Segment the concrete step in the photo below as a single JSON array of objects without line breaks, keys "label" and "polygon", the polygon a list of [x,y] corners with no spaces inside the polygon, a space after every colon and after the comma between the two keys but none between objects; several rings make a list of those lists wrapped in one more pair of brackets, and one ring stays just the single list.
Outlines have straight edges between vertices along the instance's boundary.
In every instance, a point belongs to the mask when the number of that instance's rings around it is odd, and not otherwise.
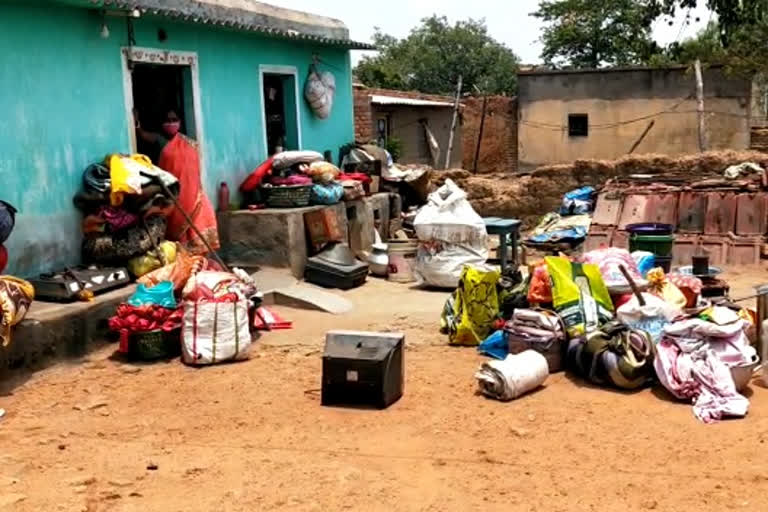
[{"label": "concrete step", "polygon": [[131,285],[97,296],[90,302],[58,303],[34,301],[24,321],[14,328],[10,345],[6,347],[0,347],[0,379],[8,369],[20,368],[41,368],[59,359],[80,357],[107,342],[108,329],[107,320],[113,315],[118,304],[125,301],[136,289],[135,285]]}]

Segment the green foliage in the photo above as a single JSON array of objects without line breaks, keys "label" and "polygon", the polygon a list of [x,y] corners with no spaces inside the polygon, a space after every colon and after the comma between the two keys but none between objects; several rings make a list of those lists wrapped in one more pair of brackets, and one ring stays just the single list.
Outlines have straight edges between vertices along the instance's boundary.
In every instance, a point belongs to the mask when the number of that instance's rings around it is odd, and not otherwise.
[{"label": "green foliage", "polygon": [[403,151],[403,143],[401,139],[397,137],[388,137],[384,148],[391,154],[393,162],[397,162],[401,156]]},{"label": "green foliage", "polygon": [[705,64],[721,64],[728,61],[727,53],[721,42],[718,22],[711,22],[694,37],[686,39],[681,42],[675,42],[671,44],[661,52],[651,57],[646,64],[650,66],[659,66],[677,64],[689,65],[698,59]]},{"label": "green foliage", "polygon": [[623,66],[643,63],[661,51],[651,37],[651,25],[657,13],[650,8],[648,1],[628,0],[542,0],[534,15],[546,23],[541,40],[544,45],[542,57],[549,65],[591,68],[606,66]]},{"label": "green foliage", "polygon": [[724,47],[729,47],[731,43],[738,44],[739,40],[743,40],[743,31],[757,27],[764,26],[768,12],[768,0],[649,0],[649,7],[655,16],[663,14],[673,16],[681,10],[695,8],[700,5],[704,5],[717,15],[719,26],[720,38]]},{"label": "green foliage", "polygon": [[471,19],[450,25],[445,17],[432,16],[424,19],[405,39],[398,39],[377,30],[373,40],[379,50],[378,56],[364,57],[355,70],[356,77],[367,86],[404,90],[416,90],[427,93],[440,94],[454,94],[459,76],[463,76],[465,90],[472,90],[473,85],[488,93],[513,95],[516,90],[517,57],[511,50],[488,34],[484,21]]}]

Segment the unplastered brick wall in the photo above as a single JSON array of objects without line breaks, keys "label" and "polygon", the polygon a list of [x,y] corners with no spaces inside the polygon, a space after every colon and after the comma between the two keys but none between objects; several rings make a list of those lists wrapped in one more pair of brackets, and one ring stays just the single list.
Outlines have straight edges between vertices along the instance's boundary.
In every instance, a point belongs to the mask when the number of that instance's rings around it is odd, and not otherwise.
[{"label": "unplastered brick wall", "polygon": [[[516,98],[501,96],[490,96],[488,101],[484,131],[478,167],[478,173],[504,173],[517,171],[517,103]],[[355,83],[354,92],[355,137],[357,142],[368,142],[374,138],[372,109],[370,99],[371,95],[378,95],[453,103],[456,99],[449,96],[426,94],[417,92],[370,88]],[[463,168],[473,170],[474,160],[482,110],[482,98],[463,98],[461,106],[462,137],[463,151]]]},{"label": "unplastered brick wall", "polygon": [[455,97],[419,93],[415,91],[403,91],[373,88],[368,88],[361,84],[357,83],[354,86],[354,106],[355,128],[355,137],[357,142],[368,142],[375,138],[373,131],[373,118],[370,97],[375,95],[403,98],[454,103]]},{"label": "unplastered brick wall", "polygon": [[[486,115],[477,168],[477,173],[513,173],[518,171],[517,112],[517,102],[516,98],[501,96],[491,96],[487,97]],[[480,123],[481,123],[483,99],[472,97],[464,100],[463,120],[463,169],[473,170],[475,161]]]}]

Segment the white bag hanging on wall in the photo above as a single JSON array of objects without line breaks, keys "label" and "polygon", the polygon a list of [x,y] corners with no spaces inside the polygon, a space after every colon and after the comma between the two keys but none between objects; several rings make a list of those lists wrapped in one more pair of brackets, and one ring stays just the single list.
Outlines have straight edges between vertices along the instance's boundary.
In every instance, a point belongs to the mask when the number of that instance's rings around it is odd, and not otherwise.
[{"label": "white bag hanging on wall", "polygon": [[229,301],[225,302],[205,301],[188,301],[184,303],[184,308],[182,338],[182,358],[184,363],[192,365],[204,365],[247,358],[251,343],[251,337],[249,327],[248,300],[240,300],[235,302]]},{"label": "white bag hanging on wall", "polygon": [[305,85],[305,97],[317,117],[321,119],[328,119],[332,108],[336,87],[334,76],[329,72],[318,72],[313,65]]}]

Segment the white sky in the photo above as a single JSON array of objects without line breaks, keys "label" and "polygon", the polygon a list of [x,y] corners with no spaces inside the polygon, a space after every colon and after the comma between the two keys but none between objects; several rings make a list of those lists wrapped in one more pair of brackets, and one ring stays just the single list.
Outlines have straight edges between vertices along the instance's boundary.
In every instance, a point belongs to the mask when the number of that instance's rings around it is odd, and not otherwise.
[{"label": "white sky", "polygon": [[[378,4],[359,0],[264,0],[270,4],[323,15],[342,20],[349,27],[351,39],[368,43],[377,25],[384,32],[400,38],[405,37],[420,20],[433,14],[444,15],[452,22],[468,18],[485,18],[491,36],[513,49],[523,63],[540,63],[539,57],[541,46],[538,41],[541,24],[538,19],[528,15],[537,9],[538,0],[387,0]],[[679,15],[671,27],[664,21],[657,22],[653,35],[661,45],[677,40],[680,33],[681,39],[693,36],[710,18],[709,10],[701,7],[691,13],[691,24],[684,24],[685,16]],[[355,63],[363,52],[352,52]],[[699,23],[694,23],[697,15],[700,19]]]}]

